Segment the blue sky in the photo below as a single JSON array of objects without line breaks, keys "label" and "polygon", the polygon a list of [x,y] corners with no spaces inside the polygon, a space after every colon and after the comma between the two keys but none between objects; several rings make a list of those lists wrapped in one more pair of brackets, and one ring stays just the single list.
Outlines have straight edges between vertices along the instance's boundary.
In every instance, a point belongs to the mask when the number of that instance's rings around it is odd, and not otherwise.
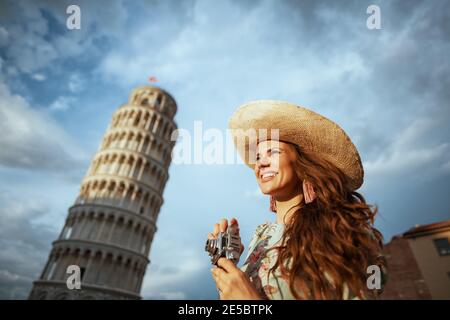
[{"label": "blue sky", "polygon": [[[387,240],[417,224],[426,224],[450,218],[450,131],[450,61],[450,12],[448,2],[442,1],[191,1],[1,1],[0,13],[0,298],[25,298],[44,265],[53,240],[57,237],[70,207],[76,198],[80,183],[98,146],[115,109],[125,102],[134,87],[148,83],[148,76],[157,76],[159,85],[171,93],[179,105],[175,119],[179,128],[193,129],[195,121],[202,121],[204,129],[215,128],[225,131],[229,117],[238,105],[253,99],[280,99],[306,106],[332,119],[344,128],[359,149],[366,172],[364,185],[361,191],[369,202],[378,205],[380,213],[376,224]],[[141,295],[147,299],[186,298],[195,299],[216,298],[208,257],[203,251],[205,236],[220,217],[237,217],[240,222],[243,240],[247,243],[257,225],[274,218],[268,209],[268,199],[259,193],[251,171],[243,165],[180,165],[171,166],[156,234],[150,254],[151,263],[145,277]],[[81,7],[81,30],[67,30],[66,9],[70,3]],[[376,3],[381,9],[381,30],[370,30],[366,27],[367,7]]]}]

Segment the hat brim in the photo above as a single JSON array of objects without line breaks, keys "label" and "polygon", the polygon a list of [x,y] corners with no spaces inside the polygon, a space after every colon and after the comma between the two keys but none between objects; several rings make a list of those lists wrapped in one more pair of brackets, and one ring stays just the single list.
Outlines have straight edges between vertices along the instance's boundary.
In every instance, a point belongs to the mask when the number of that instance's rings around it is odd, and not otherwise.
[{"label": "hat brim", "polygon": [[[351,190],[356,190],[362,185],[364,174],[362,163],[357,149],[343,129],[335,123],[323,116],[303,107],[286,102],[269,100],[260,100],[247,103],[239,107],[230,119],[229,124],[234,143],[241,158],[249,167],[253,168],[255,163],[252,159],[253,146],[263,140],[272,139],[270,132],[277,132],[279,141],[284,141],[298,145],[302,149],[319,155],[340,169],[346,175]],[[247,136],[249,131],[256,132],[256,135]],[[268,132],[262,138],[260,132]]]}]

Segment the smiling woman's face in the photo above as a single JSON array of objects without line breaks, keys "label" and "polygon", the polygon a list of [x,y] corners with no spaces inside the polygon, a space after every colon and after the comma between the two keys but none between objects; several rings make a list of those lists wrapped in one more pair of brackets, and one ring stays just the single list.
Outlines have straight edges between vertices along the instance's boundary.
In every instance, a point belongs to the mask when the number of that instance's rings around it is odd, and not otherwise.
[{"label": "smiling woman's face", "polygon": [[293,165],[296,157],[296,153],[295,149],[292,145],[287,143],[269,140],[258,143],[257,150],[255,172],[256,178],[262,193],[274,196],[278,199],[288,198],[298,192],[299,184]]}]

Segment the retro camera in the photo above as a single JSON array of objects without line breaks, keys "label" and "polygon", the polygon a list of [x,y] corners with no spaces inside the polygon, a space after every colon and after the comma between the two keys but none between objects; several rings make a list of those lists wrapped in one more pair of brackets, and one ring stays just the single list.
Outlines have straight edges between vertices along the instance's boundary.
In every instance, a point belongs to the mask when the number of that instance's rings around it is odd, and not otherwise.
[{"label": "retro camera", "polygon": [[240,255],[240,247],[241,241],[237,227],[233,225],[227,228],[226,232],[219,232],[219,233],[216,239],[207,239],[205,247],[205,251],[207,251],[211,257],[211,264],[216,265],[218,260],[222,257],[224,257],[230,260],[235,264],[239,261]]}]

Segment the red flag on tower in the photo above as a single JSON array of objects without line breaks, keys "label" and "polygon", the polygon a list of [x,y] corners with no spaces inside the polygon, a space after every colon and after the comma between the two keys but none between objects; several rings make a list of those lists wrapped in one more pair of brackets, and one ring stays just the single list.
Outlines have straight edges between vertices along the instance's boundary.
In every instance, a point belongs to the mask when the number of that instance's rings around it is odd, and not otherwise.
[{"label": "red flag on tower", "polygon": [[156,77],[155,76],[151,76],[147,79],[151,82],[154,83],[158,81]]}]

